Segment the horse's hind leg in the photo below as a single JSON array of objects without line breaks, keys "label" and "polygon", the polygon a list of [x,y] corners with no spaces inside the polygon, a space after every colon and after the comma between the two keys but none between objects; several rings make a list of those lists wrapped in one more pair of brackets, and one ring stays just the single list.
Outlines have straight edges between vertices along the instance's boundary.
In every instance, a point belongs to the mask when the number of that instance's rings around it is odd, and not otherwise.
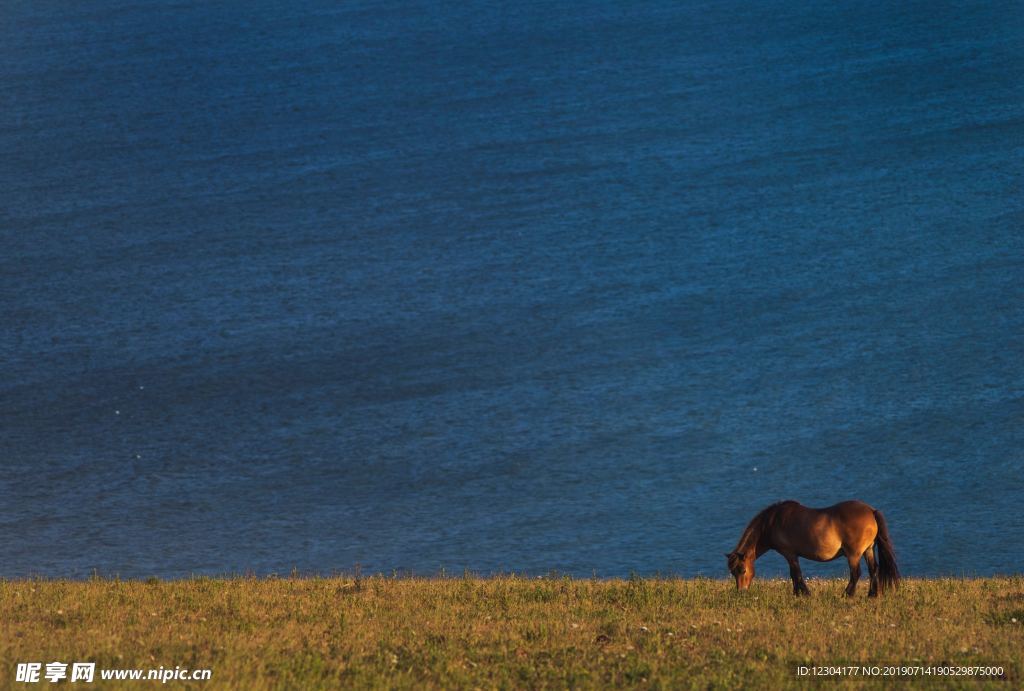
[{"label": "horse's hind leg", "polygon": [[793,584],[794,595],[811,595],[803,578],[798,559],[795,555],[784,555],[790,567],[790,574]]},{"label": "horse's hind leg", "polygon": [[868,597],[876,597],[878,594],[878,570],[873,549],[873,545],[869,545],[863,556],[867,563],[870,579],[870,583]]},{"label": "horse's hind leg", "polygon": [[860,576],[860,554],[854,555],[847,555],[850,571],[850,581],[845,591],[846,597],[851,597],[855,595],[856,586]]}]

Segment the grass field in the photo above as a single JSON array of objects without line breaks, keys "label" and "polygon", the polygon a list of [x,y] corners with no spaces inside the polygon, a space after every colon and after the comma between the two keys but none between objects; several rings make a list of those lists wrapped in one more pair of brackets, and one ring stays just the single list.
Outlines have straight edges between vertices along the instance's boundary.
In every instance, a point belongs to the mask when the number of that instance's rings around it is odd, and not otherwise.
[{"label": "grass field", "polygon": [[[17,662],[53,662],[96,662],[96,682],[61,683],[69,688],[153,688],[157,681],[100,682],[101,668],[210,668],[210,681],[171,682],[165,687],[270,689],[387,688],[678,688],[799,686],[810,682],[796,676],[796,667],[853,663],[924,665],[1000,665],[1005,679],[919,678],[926,686],[1021,688],[1024,679],[1024,578],[907,580],[895,594],[868,600],[864,581],[856,599],[842,598],[843,580],[811,580],[812,598],[793,598],[788,581],[756,579],[749,592],[737,594],[731,581],[663,579],[591,580],[560,578],[336,578],[250,578],[126,581],[96,579],[87,581],[24,580],[0,581],[0,687],[36,688],[48,685],[15,683]],[[860,678],[856,686],[885,687],[892,680]]]}]

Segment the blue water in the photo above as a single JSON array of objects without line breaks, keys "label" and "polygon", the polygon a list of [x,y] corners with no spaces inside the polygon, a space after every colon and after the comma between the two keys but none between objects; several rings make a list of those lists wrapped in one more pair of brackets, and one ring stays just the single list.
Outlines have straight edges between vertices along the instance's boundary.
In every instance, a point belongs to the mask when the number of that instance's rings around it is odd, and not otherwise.
[{"label": "blue water", "polygon": [[[1016,3],[590,2],[232,2],[105,0],[48,3],[8,0],[0,15],[0,576],[171,576],[236,572],[411,571],[725,575],[724,557],[757,509],[787,497],[815,507],[859,497],[886,512],[903,571],[914,575],[1020,573],[1024,545],[1024,13]],[[772,554],[758,573],[783,573],[784,561]],[[810,572],[840,576],[846,567],[833,563]]]}]

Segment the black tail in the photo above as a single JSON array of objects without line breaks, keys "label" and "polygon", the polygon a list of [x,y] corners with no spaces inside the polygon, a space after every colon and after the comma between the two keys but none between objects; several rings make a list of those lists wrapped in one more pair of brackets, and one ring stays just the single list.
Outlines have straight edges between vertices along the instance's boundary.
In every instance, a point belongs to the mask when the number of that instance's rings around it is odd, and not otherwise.
[{"label": "black tail", "polygon": [[874,510],[874,516],[878,527],[876,539],[879,573],[878,573],[879,595],[886,589],[898,587],[901,578],[896,561],[892,543],[884,517],[880,511]]}]

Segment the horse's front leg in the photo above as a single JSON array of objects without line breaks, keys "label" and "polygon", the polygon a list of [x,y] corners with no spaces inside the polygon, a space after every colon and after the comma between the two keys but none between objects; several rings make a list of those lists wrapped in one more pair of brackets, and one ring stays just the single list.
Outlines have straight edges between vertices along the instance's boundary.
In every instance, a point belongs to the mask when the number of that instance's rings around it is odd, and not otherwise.
[{"label": "horse's front leg", "polygon": [[811,595],[803,578],[798,559],[796,555],[784,555],[790,567],[790,575],[793,582],[793,587],[794,595]]}]

